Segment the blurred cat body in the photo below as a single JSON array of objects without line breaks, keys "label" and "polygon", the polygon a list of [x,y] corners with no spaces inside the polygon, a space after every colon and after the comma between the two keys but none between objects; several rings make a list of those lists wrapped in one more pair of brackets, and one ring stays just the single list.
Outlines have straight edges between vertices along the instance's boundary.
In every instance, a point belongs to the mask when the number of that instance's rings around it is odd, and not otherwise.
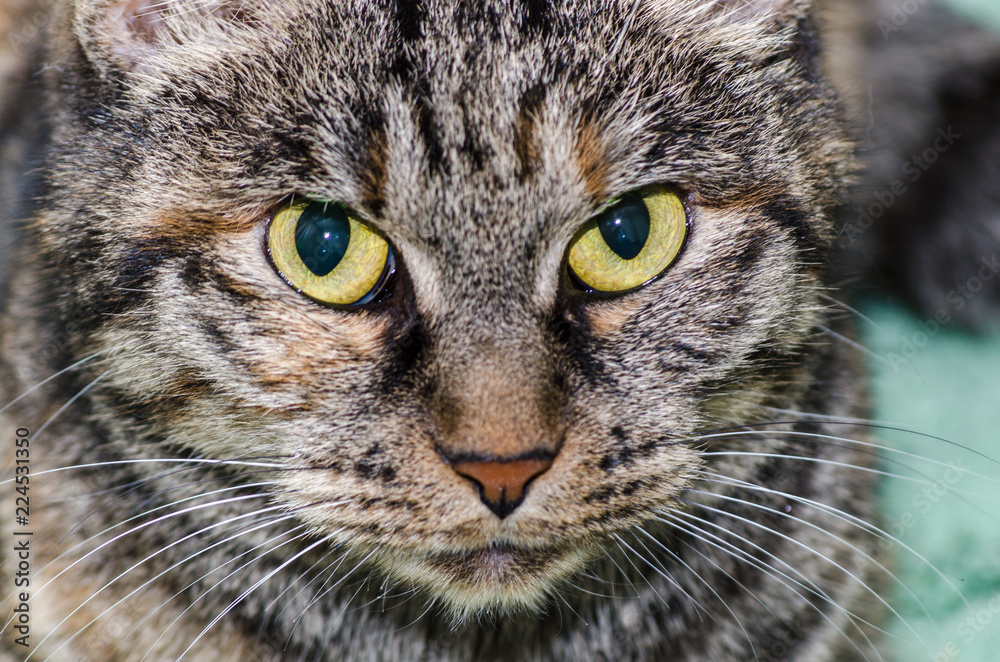
[{"label": "blurred cat body", "polygon": [[[50,22],[21,93],[39,105],[8,104],[2,191],[21,206],[7,223],[0,356],[4,440],[26,427],[32,431],[33,660],[596,660],[877,659],[873,633],[882,607],[871,452],[864,446],[865,386],[848,324],[830,308],[828,262],[838,217],[858,168],[847,108],[830,81],[848,90],[857,66],[816,45],[849,42],[854,5],[795,0],[526,3],[320,1],[224,2],[77,0],[44,7]],[[394,276],[376,302],[348,309],[324,306],[295,291],[273,267],[266,236],[276,211],[295,198],[338,201],[387,239],[396,258]],[[574,289],[566,274],[566,250],[588,220],[622,194],[666,185],[683,200],[689,230],[682,253],[661,277],[620,297],[592,296]],[[513,511],[498,514],[449,457],[552,459]],[[0,511],[7,537],[15,527],[7,493]]]}]

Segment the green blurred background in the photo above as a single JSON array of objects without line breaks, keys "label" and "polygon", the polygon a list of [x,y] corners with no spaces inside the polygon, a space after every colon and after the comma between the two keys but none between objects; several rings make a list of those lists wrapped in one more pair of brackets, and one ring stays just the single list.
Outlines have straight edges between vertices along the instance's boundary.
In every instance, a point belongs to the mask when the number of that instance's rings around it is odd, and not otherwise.
[{"label": "green blurred background", "polygon": [[[884,452],[883,470],[903,476],[883,481],[885,528],[900,541],[889,545],[898,577],[892,605],[900,613],[890,627],[893,659],[899,662],[933,661],[938,662],[1000,662],[1000,462],[1000,331],[974,335],[948,324],[931,334],[935,327],[894,301],[867,301],[861,307],[862,342],[871,351],[869,364],[873,374],[874,417],[920,433],[880,430],[881,441],[912,456]],[[1000,33],[1000,0],[947,0],[958,13]],[[897,0],[897,4],[919,2],[926,0]]]},{"label": "green blurred background", "polygon": [[901,582],[893,587],[900,616],[891,628],[899,662],[922,660],[980,662],[1000,661],[1000,538],[1000,466],[992,459],[1000,456],[1000,334],[973,335],[945,326],[931,337],[923,320],[902,307],[886,301],[865,303],[862,341],[870,349],[876,419],[921,433],[881,430],[879,435],[886,444],[913,455],[883,453],[882,470],[902,477],[883,480],[884,527],[902,543],[889,545]]},{"label": "green blurred background", "polygon": [[982,23],[991,25],[1000,31],[1000,0],[947,0],[947,4],[949,4],[955,8],[957,12]]}]

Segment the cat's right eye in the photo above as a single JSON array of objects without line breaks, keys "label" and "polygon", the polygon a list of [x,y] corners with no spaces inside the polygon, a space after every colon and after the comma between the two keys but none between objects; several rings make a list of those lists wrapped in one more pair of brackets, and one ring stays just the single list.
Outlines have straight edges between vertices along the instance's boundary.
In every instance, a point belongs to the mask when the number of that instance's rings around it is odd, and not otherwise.
[{"label": "cat's right eye", "polygon": [[273,263],[280,274],[292,287],[309,297],[325,304],[347,306],[366,303],[377,295],[392,269],[393,260],[391,246],[377,231],[358,219],[339,203],[307,200],[290,203],[279,210],[268,226],[267,245]]}]

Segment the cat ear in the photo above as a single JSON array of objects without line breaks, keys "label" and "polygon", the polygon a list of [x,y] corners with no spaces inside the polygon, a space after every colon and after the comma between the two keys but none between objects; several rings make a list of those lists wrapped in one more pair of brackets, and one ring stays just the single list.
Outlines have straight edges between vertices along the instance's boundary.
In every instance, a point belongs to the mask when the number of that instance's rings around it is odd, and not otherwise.
[{"label": "cat ear", "polygon": [[247,15],[242,0],[78,0],[75,7],[73,30],[88,57],[106,73],[108,68],[126,71],[156,68],[157,60],[180,46],[202,45],[209,46],[246,21]]},{"label": "cat ear", "polygon": [[813,0],[715,0],[716,11],[731,22],[779,22],[791,16],[801,16],[808,12],[814,4]]}]

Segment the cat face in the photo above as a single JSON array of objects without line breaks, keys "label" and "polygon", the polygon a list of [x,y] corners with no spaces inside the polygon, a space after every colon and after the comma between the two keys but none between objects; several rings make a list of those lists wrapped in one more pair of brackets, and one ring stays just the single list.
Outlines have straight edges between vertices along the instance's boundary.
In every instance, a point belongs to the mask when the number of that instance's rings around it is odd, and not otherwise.
[{"label": "cat face", "polygon": [[[63,78],[79,88],[59,120],[75,129],[55,136],[57,158],[38,232],[66,296],[61,312],[84,330],[76,354],[103,353],[92,395],[125,457],[183,456],[254,463],[269,470],[271,496],[326,544],[349,549],[395,580],[421,587],[456,613],[540,607],[559,582],[602,553],[608,541],[674,503],[704,466],[696,432],[758,420],[762,407],[794,404],[804,391],[803,356],[821,314],[817,296],[834,206],[851,159],[832,97],[814,69],[808,23],[791,15],[771,19],[774,3],[750,4],[741,14],[682,0],[652,4],[534,3],[516,12],[503,3],[336,3],[300,2],[205,5],[183,13],[179,5],[80,3],[72,20],[83,54],[67,53]],[[279,219],[293,205],[328,201],[389,245],[392,260],[370,301],[329,305],[300,289],[275,255]],[[683,248],[655,278],[617,294],[595,293],[570,272],[568,255],[588,223],[634,193],[667,195],[682,218]],[[754,471],[749,461],[724,471],[737,479]]]}]

